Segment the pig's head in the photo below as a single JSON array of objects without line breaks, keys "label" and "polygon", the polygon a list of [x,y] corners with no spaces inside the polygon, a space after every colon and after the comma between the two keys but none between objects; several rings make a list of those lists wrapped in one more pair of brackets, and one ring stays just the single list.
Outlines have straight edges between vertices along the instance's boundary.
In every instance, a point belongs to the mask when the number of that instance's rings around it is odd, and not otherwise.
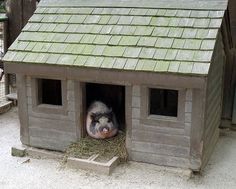
[{"label": "pig's head", "polygon": [[91,116],[91,124],[89,129],[90,131],[89,135],[94,138],[101,139],[109,138],[112,137],[116,135],[118,131],[117,125],[114,123],[113,114],[112,110],[107,111],[109,112],[103,113],[91,113],[90,118]]}]

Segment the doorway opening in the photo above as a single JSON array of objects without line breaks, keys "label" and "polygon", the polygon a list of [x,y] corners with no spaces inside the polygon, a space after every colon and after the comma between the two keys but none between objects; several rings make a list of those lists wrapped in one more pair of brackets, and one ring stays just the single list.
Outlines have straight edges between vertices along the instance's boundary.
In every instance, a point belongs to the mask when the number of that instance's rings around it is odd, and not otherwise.
[{"label": "doorway opening", "polygon": [[125,131],[125,88],[124,86],[116,85],[104,84],[90,83],[86,83],[85,89],[86,91],[86,113],[88,109],[89,105],[95,101],[100,101],[104,103],[110,108],[112,108],[113,111],[115,115],[119,126],[119,130]]}]

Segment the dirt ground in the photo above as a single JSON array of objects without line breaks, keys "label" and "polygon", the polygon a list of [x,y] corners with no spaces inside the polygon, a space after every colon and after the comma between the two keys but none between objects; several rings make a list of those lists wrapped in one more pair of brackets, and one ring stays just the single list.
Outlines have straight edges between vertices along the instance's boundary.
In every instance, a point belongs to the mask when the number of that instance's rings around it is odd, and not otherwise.
[{"label": "dirt ground", "polygon": [[26,163],[27,158],[18,158],[10,156],[11,147],[20,143],[19,138],[19,121],[17,115],[17,109],[14,108],[9,112],[0,116],[0,188],[3,189],[45,189],[52,189],[77,188],[75,189],[86,188],[110,188],[114,189],[119,188],[139,189],[152,188],[166,188],[201,189],[224,189],[222,188],[230,189],[236,188],[236,132],[228,131],[224,131],[219,140],[216,148],[208,165],[202,174],[189,179],[178,171],[172,168],[166,168],[154,165],[148,164],[131,162],[127,164],[121,165],[117,168],[115,170],[111,176],[100,175],[86,171],[69,169],[70,168],[62,167],[60,162],[55,160],[33,159]]}]

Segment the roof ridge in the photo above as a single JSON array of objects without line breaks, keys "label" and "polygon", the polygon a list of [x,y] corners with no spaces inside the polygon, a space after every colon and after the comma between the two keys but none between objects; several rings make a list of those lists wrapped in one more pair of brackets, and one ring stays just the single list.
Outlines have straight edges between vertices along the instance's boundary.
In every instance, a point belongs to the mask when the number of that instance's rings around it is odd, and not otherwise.
[{"label": "roof ridge", "polygon": [[228,4],[228,0],[145,0],[147,1],[139,0],[42,0],[39,5],[39,6],[44,7],[117,7],[138,8],[168,8],[181,9],[202,10],[226,10]]}]

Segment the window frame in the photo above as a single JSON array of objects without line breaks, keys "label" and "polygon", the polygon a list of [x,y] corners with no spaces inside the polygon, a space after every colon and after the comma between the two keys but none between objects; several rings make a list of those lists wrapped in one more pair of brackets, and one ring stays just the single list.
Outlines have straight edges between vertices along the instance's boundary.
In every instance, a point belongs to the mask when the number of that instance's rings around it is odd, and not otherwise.
[{"label": "window frame", "polygon": [[[43,77],[39,76],[40,77],[35,77],[31,79],[32,100],[33,111],[48,114],[66,114],[67,106],[67,100],[66,96],[67,92],[66,93],[67,86],[66,81],[60,78]],[[39,90],[39,80],[42,80],[40,79],[60,80],[61,82],[61,89],[62,105],[60,105],[44,104],[40,103]]]},{"label": "window frame", "polygon": [[[158,86],[144,86],[146,87],[141,87],[141,97],[142,95],[141,102],[141,122],[145,124],[154,125],[161,125],[163,122],[163,124],[167,122],[174,123],[183,123],[185,118],[185,99],[186,91],[185,89],[175,88],[166,88]],[[170,90],[174,90],[178,91],[177,111],[177,117],[160,115],[150,114],[150,89],[157,89]]]}]

